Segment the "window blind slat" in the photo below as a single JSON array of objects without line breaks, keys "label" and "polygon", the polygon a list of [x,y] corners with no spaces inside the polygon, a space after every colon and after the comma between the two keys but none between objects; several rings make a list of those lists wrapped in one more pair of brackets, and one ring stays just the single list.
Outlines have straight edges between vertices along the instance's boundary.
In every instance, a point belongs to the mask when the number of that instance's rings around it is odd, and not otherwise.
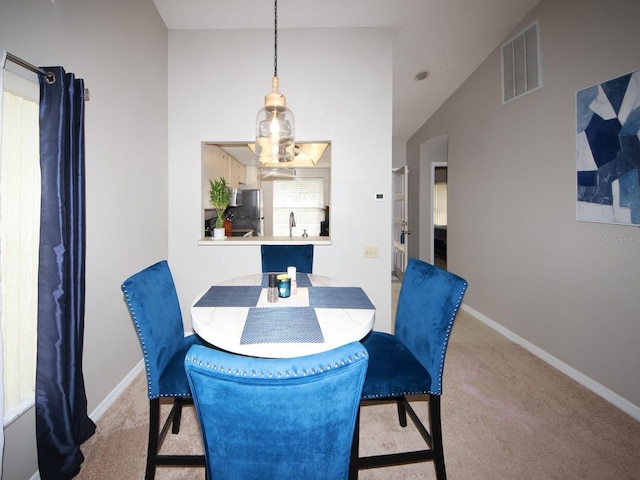
[{"label": "window blind slat", "polygon": [[324,196],[324,183],[322,178],[304,177],[291,179],[280,179],[274,180],[273,217],[273,231],[275,236],[288,236],[290,216],[292,211],[297,225],[293,229],[293,236],[301,236],[306,229],[308,236],[318,236],[320,232],[320,222],[324,220],[325,205]]}]

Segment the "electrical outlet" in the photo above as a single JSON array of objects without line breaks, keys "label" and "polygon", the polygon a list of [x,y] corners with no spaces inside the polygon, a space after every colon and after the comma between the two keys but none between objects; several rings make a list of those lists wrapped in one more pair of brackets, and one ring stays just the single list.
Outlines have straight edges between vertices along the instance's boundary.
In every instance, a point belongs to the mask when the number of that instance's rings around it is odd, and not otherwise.
[{"label": "electrical outlet", "polygon": [[364,247],[364,257],[367,258],[378,258],[378,247],[374,247],[368,246],[369,247]]}]

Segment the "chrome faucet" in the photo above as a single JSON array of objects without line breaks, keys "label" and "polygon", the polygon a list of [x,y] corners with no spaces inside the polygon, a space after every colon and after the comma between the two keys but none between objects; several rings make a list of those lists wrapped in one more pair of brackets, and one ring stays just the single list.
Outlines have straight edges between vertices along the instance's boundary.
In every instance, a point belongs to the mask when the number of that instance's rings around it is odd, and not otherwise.
[{"label": "chrome faucet", "polygon": [[289,229],[290,235],[288,236],[292,237],[292,231],[293,227],[296,227],[294,212],[292,212],[294,211],[290,212],[289,223]]}]

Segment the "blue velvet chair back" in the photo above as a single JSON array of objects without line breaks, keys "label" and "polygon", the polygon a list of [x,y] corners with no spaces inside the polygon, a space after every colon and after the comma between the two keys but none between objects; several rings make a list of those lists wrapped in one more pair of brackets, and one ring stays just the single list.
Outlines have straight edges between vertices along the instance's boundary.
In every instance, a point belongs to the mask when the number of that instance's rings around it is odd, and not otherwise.
[{"label": "blue velvet chair back", "polygon": [[163,260],[135,274],[124,281],[121,287],[142,348],[148,383],[148,395],[150,399],[162,396],[190,396],[190,392],[183,368],[182,358],[189,347],[196,339],[192,336],[184,338],[184,329],[179,301],[173,279],[167,262]]},{"label": "blue velvet chair back", "polygon": [[267,359],[235,355],[205,347],[195,346],[189,350],[185,359],[185,367],[191,387],[204,441],[207,473],[207,478],[219,480],[275,479],[344,480],[348,477],[350,454],[359,402],[368,363],[368,355],[361,343],[355,342],[330,351],[302,357],[283,359]]},{"label": "blue velvet chair back", "polygon": [[306,244],[304,245],[261,245],[262,273],[273,272],[286,272],[288,266],[295,266],[297,271],[301,273],[313,273],[313,266],[314,244]]},{"label": "blue velvet chair back", "polygon": [[410,258],[403,280],[397,307],[395,336],[405,345],[424,367],[430,375],[431,379],[430,393],[442,395],[442,377],[446,351],[453,323],[467,288],[467,282],[459,276],[414,258]]}]

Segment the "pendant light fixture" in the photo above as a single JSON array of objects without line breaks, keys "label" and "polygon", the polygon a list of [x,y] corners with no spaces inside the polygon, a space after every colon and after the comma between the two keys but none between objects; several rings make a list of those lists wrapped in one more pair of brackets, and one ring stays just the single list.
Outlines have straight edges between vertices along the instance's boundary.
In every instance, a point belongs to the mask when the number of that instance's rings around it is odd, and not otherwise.
[{"label": "pendant light fixture", "polygon": [[274,74],[272,80],[272,92],[265,96],[265,105],[258,113],[256,123],[256,157],[264,165],[280,164],[294,161],[295,154],[294,145],[294,117],[292,111],[286,107],[286,97],[279,92],[279,81],[277,73],[277,48],[278,44],[277,13],[277,0],[274,0]]}]

